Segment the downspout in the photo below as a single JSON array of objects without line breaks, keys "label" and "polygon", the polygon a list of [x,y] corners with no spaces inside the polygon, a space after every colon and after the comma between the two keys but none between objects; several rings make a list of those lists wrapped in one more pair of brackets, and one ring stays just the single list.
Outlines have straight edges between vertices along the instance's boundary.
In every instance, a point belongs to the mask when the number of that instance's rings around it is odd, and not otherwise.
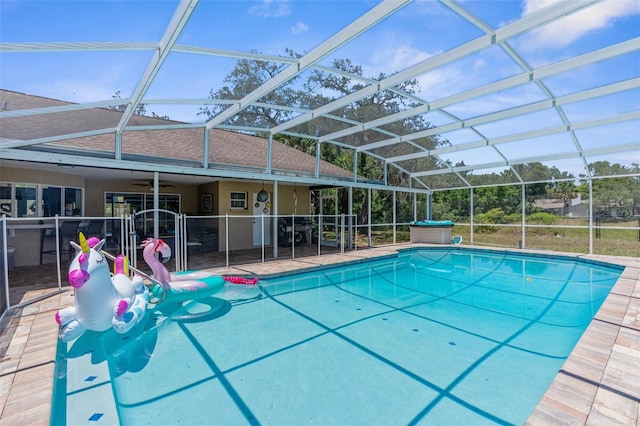
[{"label": "downspout", "polygon": [[353,174],[353,178],[354,182],[357,182],[357,174],[358,160],[357,151],[354,151],[354,157]]},{"label": "downspout", "polygon": [[270,174],[272,173],[272,165],[273,145],[273,135],[269,133],[268,143],[268,147],[267,166],[267,173]]},{"label": "downspout", "polygon": [[121,160],[122,158],[122,139],[121,134],[120,132],[116,132],[115,139],[115,159],[117,160]]},{"label": "downspout", "polygon": [[388,166],[386,160],[383,165],[383,180],[386,187],[388,183]]},{"label": "downspout", "polygon": [[316,141],[316,157],[315,174],[315,178],[319,178],[320,174],[320,160],[321,154],[320,145],[320,141]]},{"label": "downspout", "polygon": [[207,128],[205,127],[204,131],[203,146],[203,159],[202,164],[204,169],[208,168],[209,146],[209,132]]}]

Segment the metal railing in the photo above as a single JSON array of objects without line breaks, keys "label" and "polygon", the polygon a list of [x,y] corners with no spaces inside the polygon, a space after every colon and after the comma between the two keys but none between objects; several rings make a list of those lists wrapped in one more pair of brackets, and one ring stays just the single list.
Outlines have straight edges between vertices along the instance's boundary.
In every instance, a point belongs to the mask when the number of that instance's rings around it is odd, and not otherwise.
[{"label": "metal railing", "polygon": [[[168,268],[176,272],[191,269],[226,267],[241,263],[267,262],[273,259],[297,259],[308,256],[318,256],[328,253],[341,253],[369,246],[377,246],[410,242],[408,223],[384,224],[358,224],[355,215],[268,215],[250,216],[242,215],[192,216],[172,213],[171,229],[156,229],[140,226],[140,216],[154,211],[144,211],[131,216],[115,217],[83,217],[19,218],[0,217],[0,310],[2,314],[13,305],[29,301],[10,301],[10,288],[32,284],[29,279],[17,274],[39,276],[38,282],[48,282],[48,287],[60,291],[66,283],[66,270],[69,259],[61,230],[63,221],[79,221],[78,231],[88,231],[91,221],[103,221],[99,237],[105,239],[103,250],[114,255],[123,254],[129,257],[132,266],[139,269],[147,267],[138,259],[141,255],[140,244],[151,232],[158,232],[160,238],[166,238],[173,251]],[[514,248],[528,248],[587,253],[640,256],[640,218],[630,218],[625,222],[616,221],[609,223],[603,220],[585,224],[566,222],[550,225],[527,223],[516,224],[456,223],[451,234],[461,235],[465,244]],[[49,230],[50,237],[44,238],[45,230]],[[41,277],[49,273],[52,278]],[[44,250],[51,254],[43,256]],[[254,233],[260,237],[254,240]]]}]

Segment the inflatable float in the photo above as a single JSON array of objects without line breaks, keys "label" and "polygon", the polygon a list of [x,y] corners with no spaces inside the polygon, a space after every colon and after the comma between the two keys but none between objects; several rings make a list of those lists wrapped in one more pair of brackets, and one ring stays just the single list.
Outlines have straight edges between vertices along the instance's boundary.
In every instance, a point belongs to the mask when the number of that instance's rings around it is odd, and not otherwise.
[{"label": "inflatable float", "polygon": [[[143,257],[153,272],[151,277],[129,266],[127,258],[123,256],[112,256],[101,250],[106,241],[93,237],[88,239],[80,232],[79,243],[70,242],[77,252],[69,267],[69,283],[75,290],[74,305],[56,312],[55,319],[59,326],[59,339],[68,342],[80,336],[88,330],[101,332],[113,329],[118,333],[127,333],[144,318],[148,306],[153,297],[153,302],[157,307],[162,303],[179,303],[211,296],[221,290],[225,283],[248,285],[256,285],[259,279],[234,276],[222,276],[203,271],[195,271],[171,274],[163,264],[172,256],[170,246],[160,239],[149,238],[142,243]],[[113,275],[109,269],[107,259],[113,260],[114,265]],[[128,277],[130,269],[136,272],[132,279]],[[151,283],[145,286],[143,277],[147,278]]]},{"label": "inflatable float", "polygon": [[190,271],[171,274],[164,265],[171,257],[171,247],[161,239],[149,238],[140,244],[143,249],[143,258],[153,272],[152,277],[157,283],[150,289],[153,296],[164,302],[180,302],[193,299],[195,294],[199,297],[205,297],[217,293],[227,281],[234,284],[254,285],[258,282],[257,278],[248,278],[233,276],[223,276],[204,271]]},{"label": "inflatable float", "polygon": [[117,333],[126,333],[143,318],[149,301],[149,293],[140,276],[129,279],[128,262],[123,256],[119,256],[114,264],[114,275],[110,273],[108,263],[100,250],[106,241],[95,238],[86,239],[80,232],[78,244],[71,242],[77,254],[70,264],[68,278],[71,286],[75,289],[75,305],[56,312],[55,319],[60,327],[59,338],[64,341],[70,341],[80,336],[88,330],[100,332],[113,328]]}]

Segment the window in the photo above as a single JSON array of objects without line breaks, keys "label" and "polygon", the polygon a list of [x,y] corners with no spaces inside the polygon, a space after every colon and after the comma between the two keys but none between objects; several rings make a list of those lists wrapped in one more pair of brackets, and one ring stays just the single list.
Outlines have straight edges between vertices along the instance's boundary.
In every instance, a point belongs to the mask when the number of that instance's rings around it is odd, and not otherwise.
[{"label": "window", "polygon": [[10,217],[52,217],[56,215],[79,216],[82,214],[83,199],[83,189],[70,187],[44,185],[42,184],[24,184],[8,182],[0,182],[0,215],[4,214]]},{"label": "window", "polygon": [[12,193],[12,184],[8,183],[0,183],[0,216],[3,215],[10,217],[12,216],[12,202],[13,198]]},{"label": "window", "polygon": [[29,185],[17,184],[15,194],[15,207],[16,217],[22,217],[37,216],[38,215],[37,202],[37,189],[36,185]]},{"label": "window", "polygon": [[230,209],[248,209],[247,198],[247,192],[230,192]]},{"label": "window", "polygon": [[[105,193],[105,215],[108,217],[119,217],[125,215],[135,214],[140,211],[153,209],[153,194],[135,193]],[[180,213],[180,195],[176,194],[159,194],[159,209],[173,212]],[[153,234],[153,213],[150,212],[137,218],[136,226],[142,237]],[[159,227],[161,234],[174,234],[175,220],[174,215],[161,211],[159,214]],[[110,227],[108,224],[108,229],[110,232]]]},{"label": "window", "polygon": [[[62,188],[58,187],[48,186],[50,187],[43,187],[42,194],[42,206],[43,210],[42,215],[46,217],[52,217],[56,215],[63,215],[62,206]],[[65,210],[64,215],[67,216],[72,216],[72,207],[70,204]]]},{"label": "window", "polygon": [[[77,216],[81,215],[82,211],[81,209],[82,203],[82,190],[80,189],[66,187],[68,188],[64,188],[64,198],[65,206],[72,207],[71,211],[72,215]],[[65,215],[67,215],[67,209],[65,209]]]},{"label": "window", "polygon": [[42,216],[47,217],[52,217],[56,215],[73,216],[80,216],[82,213],[82,189],[69,187],[47,186],[42,186]]}]

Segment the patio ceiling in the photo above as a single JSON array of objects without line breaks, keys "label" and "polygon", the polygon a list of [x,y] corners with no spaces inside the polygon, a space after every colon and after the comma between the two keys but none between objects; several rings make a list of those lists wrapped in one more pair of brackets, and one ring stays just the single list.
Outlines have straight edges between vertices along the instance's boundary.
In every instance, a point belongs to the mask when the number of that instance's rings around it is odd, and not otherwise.
[{"label": "patio ceiling", "polygon": [[[219,19],[225,19],[225,10],[246,2],[211,2],[192,0],[170,4],[172,9],[164,24],[155,41],[129,41],[130,34],[116,40],[78,39],[78,34],[68,40],[56,39],[56,34],[38,34],[42,41],[20,40],[3,30],[0,48],[2,68],[9,68],[18,56],[26,55],[44,67],[52,55],[84,55],[89,63],[101,53],[118,66],[129,60],[141,64],[125,90],[114,85],[112,93],[121,92],[121,99],[95,97],[61,106],[14,110],[2,108],[0,119],[22,117],[127,104],[117,128],[84,131],[83,136],[113,133],[114,140],[113,158],[100,158],[101,165],[120,169],[150,171],[157,165],[151,160],[146,165],[122,159],[122,133],[135,128],[130,124],[134,112],[141,103],[149,110],[166,111],[175,122],[143,127],[147,129],[188,128],[217,129],[303,137],[321,144],[334,144],[358,153],[370,155],[407,174],[413,191],[482,186],[482,175],[502,175],[506,184],[533,180],[518,173],[516,166],[538,162],[576,176],[589,174],[587,165],[598,160],[627,165],[640,163],[640,30],[638,10],[628,20],[611,18],[594,43],[581,43],[545,56],[531,48],[531,37],[556,25],[571,26],[571,17],[603,14],[603,3],[595,0],[560,1],[527,14],[516,13],[507,21],[496,21],[493,11],[521,2],[440,2],[385,1],[373,4],[362,2],[330,23],[316,45],[299,46],[305,53],[296,59],[269,52],[269,40],[256,28],[255,45],[248,49],[230,34],[199,38]],[[457,22],[455,27],[439,29],[457,34],[447,45],[424,49],[428,53],[401,64],[378,65],[385,78],[375,80],[336,69],[332,61],[374,48],[390,25],[403,25],[417,34],[437,25],[438,15]],[[361,83],[361,88],[345,95],[327,97],[327,102],[310,110],[295,104],[277,105],[263,102],[268,94],[290,84],[311,71],[350,78]],[[211,71],[218,68],[230,71],[239,58],[283,64],[279,73],[240,99],[212,99],[206,95],[223,86],[225,74]],[[78,133],[22,140],[0,139],[0,159],[57,163],[78,161],[76,152],[42,153],[37,146],[77,138]],[[358,121],[344,115],[342,110],[361,100],[390,91],[404,99],[406,109],[367,121]],[[233,125],[235,117],[255,105],[274,111],[289,111],[281,122],[262,127]],[[161,167],[165,172],[206,176],[222,176],[204,153],[202,165]],[[268,167],[263,172],[234,170],[237,177],[299,181],[295,175],[279,175]],[[390,129],[415,116],[429,122],[431,127],[402,135]],[[200,107],[214,104],[228,106],[210,119],[196,113]],[[403,92],[400,85],[416,78],[424,89],[416,93]],[[420,139],[437,136],[443,143],[429,149]],[[355,176],[348,186],[375,187],[380,184],[359,182]],[[304,178],[305,183],[323,183],[320,174]],[[205,81],[199,90],[186,83],[201,78]],[[474,65],[494,71],[471,75]],[[628,25],[636,30],[613,32],[620,25]],[[313,126],[321,117],[325,127]],[[75,74],[70,70],[68,79],[73,82]],[[469,78],[457,77],[466,70]],[[330,3],[337,10],[341,2]],[[0,87],[11,91],[22,88]]]}]

